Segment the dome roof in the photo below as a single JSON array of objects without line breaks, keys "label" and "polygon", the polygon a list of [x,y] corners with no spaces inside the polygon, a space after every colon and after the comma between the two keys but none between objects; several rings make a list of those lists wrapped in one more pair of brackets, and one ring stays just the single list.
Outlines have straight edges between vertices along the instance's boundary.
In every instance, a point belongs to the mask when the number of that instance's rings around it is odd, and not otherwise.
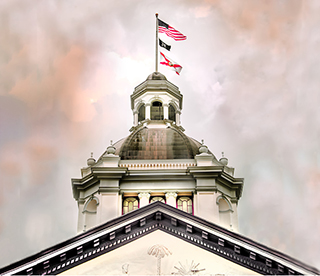
[{"label": "dome roof", "polygon": [[146,80],[167,80],[165,76],[159,72],[154,72],[148,76]]},{"label": "dome roof", "polygon": [[193,159],[198,154],[201,143],[187,136],[179,130],[174,128],[151,128],[143,127],[135,131],[130,135],[114,144],[116,150],[115,154],[120,156],[122,160],[143,160],[166,159]]}]

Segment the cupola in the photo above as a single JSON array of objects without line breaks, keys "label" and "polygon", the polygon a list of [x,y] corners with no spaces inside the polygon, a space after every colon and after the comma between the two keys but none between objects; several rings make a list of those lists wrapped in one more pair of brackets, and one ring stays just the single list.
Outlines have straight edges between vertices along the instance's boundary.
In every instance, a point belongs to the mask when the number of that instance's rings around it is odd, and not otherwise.
[{"label": "cupola", "polygon": [[158,72],[154,72],[148,76],[146,80],[135,88],[133,93],[131,96],[131,108],[133,112],[133,123],[134,127],[143,123],[150,123],[150,121],[168,121],[180,127],[180,116],[182,108],[182,100],[183,96],[180,92],[178,87],[168,81],[164,75]]}]

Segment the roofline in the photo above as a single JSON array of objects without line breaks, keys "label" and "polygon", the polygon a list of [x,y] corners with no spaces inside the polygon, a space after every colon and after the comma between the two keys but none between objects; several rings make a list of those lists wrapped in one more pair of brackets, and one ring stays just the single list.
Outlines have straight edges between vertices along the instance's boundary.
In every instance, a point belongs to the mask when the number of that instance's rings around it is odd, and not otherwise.
[{"label": "roofline", "polygon": [[[213,250],[207,248],[202,241],[207,242],[209,246],[210,240],[201,239],[201,229],[205,229],[211,235],[224,238],[226,242],[231,244],[237,242],[252,248],[253,252],[263,251],[265,253],[280,261],[291,264],[299,268],[297,272],[306,271],[309,273],[320,274],[319,270],[287,255],[252,240],[246,237],[228,230],[213,223],[207,221],[199,217],[194,216],[166,204],[159,202],[155,202],[146,206],[114,219],[93,228],[72,238],[37,253],[0,269],[1,274],[13,272],[19,273],[23,272],[22,267],[42,258],[53,254],[59,250],[74,246],[79,242],[86,243],[90,238],[93,239],[99,234],[104,235],[108,229],[111,231],[117,231],[111,229],[118,229],[120,234],[125,232],[118,227],[126,228],[125,226],[141,221],[141,219],[155,215],[152,219],[157,226],[152,231],[157,230],[161,230],[178,237],[212,252]],[[214,253],[229,260],[237,263],[250,269],[263,274],[265,274],[245,261],[248,257],[242,257],[239,255],[240,259],[243,258],[244,262],[240,263],[236,259],[228,258],[225,254],[231,254],[229,248],[224,248],[220,246],[220,251],[217,249]],[[176,225],[179,233],[183,227],[194,227],[194,233],[188,233],[188,229],[183,235],[174,234],[178,232],[173,232],[172,219],[176,220]],[[276,271],[272,268],[269,272],[271,274]],[[191,241],[190,236],[195,238]],[[190,235],[188,239],[186,234]],[[171,224],[169,223],[171,217]],[[204,231],[202,231],[203,236]]]}]

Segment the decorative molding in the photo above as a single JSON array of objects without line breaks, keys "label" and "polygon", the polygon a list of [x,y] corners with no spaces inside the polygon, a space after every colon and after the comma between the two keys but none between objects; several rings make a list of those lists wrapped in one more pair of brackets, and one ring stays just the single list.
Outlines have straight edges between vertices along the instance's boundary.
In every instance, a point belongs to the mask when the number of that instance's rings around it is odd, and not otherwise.
[{"label": "decorative molding", "polygon": [[96,213],[96,211],[88,211],[87,208],[88,204],[92,201],[95,200],[96,202],[96,206],[98,206],[100,202],[99,203],[99,199],[95,196],[91,195],[90,197],[86,202],[83,209],[82,213],[86,213],[84,212],[91,213]]},{"label": "decorative molding", "polygon": [[138,194],[139,199],[143,198],[141,197],[146,197],[148,200],[150,197],[150,193],[146,192],[142,192]]},{"label": "decorative molding", "polygon": [[170,100],[172,101],[169,101],[169,105],[173,106],[176,112],[179,111],[181,115],[181,112],[178,106],[174,100]]},{"label": "decorative molding", "polygon": [[219,201],[222,199],[224,199],[227,203],[229,207],[229,210],[221,211],[219,209],[219,212],[230,212],[228,211],[234,212],[232,208],[232,206],[230,202],[227,197],[223,194],[222,194],[218,196],[216,200],[216,204],[219,205]]},{"label": "decorative molding", "polygon": [[193,163],[133,163],[135,164],[129,163],[122,163],[118,165],[120,166],[118,167],[124,167],[129,169],[127,170],[134,170],[157,169],[186,169],[189,167],[193,167],[197,165]]},{"label": "decorative molding", "polygon": [[319,274],[319,270],[301,263],[292,258],[230,231],[160,202],[155,202],[142,208],[138,209],[77,236],[67,241],[29,257],[16,263],[0,269],[0,274],[23,274],[28,275],[35,274],[39,275],[54,274],[58,274],[80,264],[107,253],[141,237],[158,230],[162,231],[194,245],[241,266],[260,274],[276,275],[299,274]]},{"label": "decorative molding", "polygon": [[176,192],[167,192],[165,195],[166,199],[168,199],[170,197],[174,197],[176,199],[178,195]]},{"label": "decorative molding", "polygon": [[145,101],[141,100],[139,101],[135,104],[135,108],[134,111],[135,109],[138,113],[139,108],[143,105],[146,105]]}]

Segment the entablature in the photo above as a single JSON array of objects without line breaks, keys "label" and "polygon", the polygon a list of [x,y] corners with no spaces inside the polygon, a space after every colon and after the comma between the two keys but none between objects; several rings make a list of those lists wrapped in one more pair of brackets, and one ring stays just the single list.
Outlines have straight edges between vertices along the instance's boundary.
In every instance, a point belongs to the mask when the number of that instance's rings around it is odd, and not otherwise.
[{"label": "entablature", "polygon": [[[197,180],[206,179],[214,178],[215,180],[215,188],[220,191],[219,186],[220,185],[224,187],[225,187],[229,190],[235,191],[236,195],[238,199],[241,197],[244,183],[244,179],[242,178],[236,178],[231,175],[230,174],[225,172],[225,166],[201,166],[203,167],[195,166],[197,167],[192,167],[188,168],[189,173]],[[210,188],[211,187],[206,187],[196,186],[197,190],[202,190],[202,191]]]},{"label": "entablature", "polygon": [[127,168],[113,167],[91,167],[91,173],[79,179],[71,179],[74,199],[78,200],[79,198],[79,194],[81,190],[84,190],[98,183],[100,183],[100,180],[105,179],[114,180],[118,180],[122,178],[127,172]]}]

